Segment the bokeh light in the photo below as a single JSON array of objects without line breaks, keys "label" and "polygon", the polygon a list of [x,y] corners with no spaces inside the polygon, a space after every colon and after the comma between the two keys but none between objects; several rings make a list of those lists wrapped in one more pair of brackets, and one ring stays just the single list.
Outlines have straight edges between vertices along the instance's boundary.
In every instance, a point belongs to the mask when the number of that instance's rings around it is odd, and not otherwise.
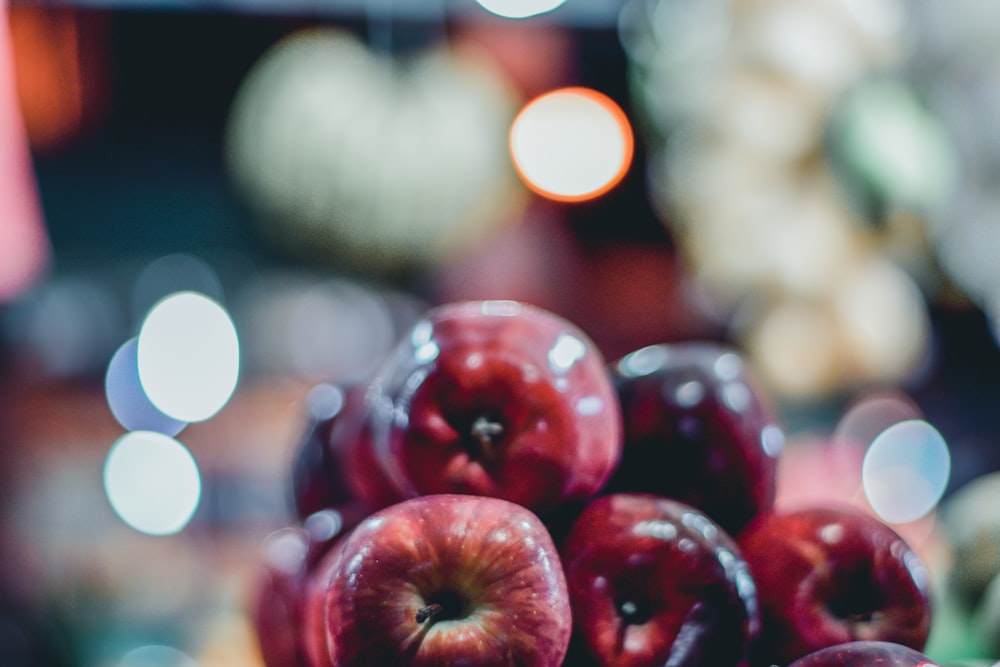
[{"label": "bokeh light", "polygon": [[886,201],[919,210],[938,205],[951,194],[958,178],[958,158],[940,122],[919,104],[916,93],[901,83],[879,81],[867,83],[856,88],[836,115],[833,129],[840,156],[846,166],[863,179]]},{"label": "bokeh light", "polygon": [[167,416],[153,405],[143,389],[139,379],[137,360],[137,338],[133,337],[126,341],[115,353],[110,360],[105,377],[105,393],[110,410],[121,425],[128,430],[145,430],[158,432],[171,436],[176,435],[186,426],[187,422]]},{"label": "bokeh light", "polygon": [[747,342],[748,349],[768,386],[785,396],[814,396],[826,391],[837,382],[839,369],[835,323],[829,313],[817,305],[803,300],[788,300],[778,304],[763,316],[756,330],[751,333]]},{"label": "bokeh light", "polygon": [[317,543],[321,543],[331,539],[339,533],[344,527],[345,523],[344,518],[340,511],[334,508],[328,508],[314,513],[305,519],[304,526],[312,542]]},{"label": "bokeh light", "polygon": [[932,229],[935,256],[950,279],[962,292],[989,312],[994,310],[991,302],[1000,288],[1000,264],[996,260],[995,250],[1000,242],[1000,226],[997,222],[996,212],[1000,203],[1000,198],[986,186],[966,184],[964,192],[960,193],[948,206],[948,220],[936,220],[937,228]]},{"label": "bokeh light", "polygon": [[102,371],[105,360],[113,353],[120,339],[123,319],[110,290],[98,281],[82,276],[67,276],[48,281],[29,292],[23,300],[14,306],[19,316],[11,321],[14,338],[34,355],[42,371],[47,374],[64,377]]},{"label": "bokeh light", "polygon": [[477,0],[478,4],[488,11],[499,16],[507,18],[525,18],[549,12],[564,4],[566,0]]},{"label": "bokeh light", "polygon": [[845,446],[842,442],[811,433],[797,433],[790,438],[790,442],[783,448],[777,462],[775,507],[784,511],[829,504],[853,505],[861,507],[867,511],[868,507],[859,502],[863,495],[861,473],[865,450],[859,447]]},{"label": "bokeh light", "polygon": [[138,647],[131,650],[123,656],[117,667],[198,667],[198,663],[185,653],[175,648],[164,645],[152,644]]},{"label": "bokeh light", "polygon": [[313,387],[306,396],[307,409],[312,417],[318,420],[330,419],[339,413],[345,405],[346,397],[344,390],[336,385],[323,383]]},{"label": "bokeh light", "polygon": [[291,576],[301,571],[308,553],[309,545],[307,532],[297,527],[286,526],[276,530],[265,537],[262,543],[262,560],[273,570]]},{"label": "bokeh light", "polygon": [[13,66],[14,56],[6,10],[0,22],[0,147],[0,201],[2,205],[2,217],[0,221],[0,303],[10,300],[24,292],[43,272],[49,259],[50,250],[32,167],[30,149],[21,114],[21,103]]},{"label": "bokeh light", "polygon": [[233,311],[241,336],[242,359],[248,373],[293,374],[317,383],[328,382],[353,383],[366,379],[394,343],[397,331],[387,302],[378,291],[363,284],[341,279],[316,281],[305,275],[280,274],[259,280],[248,286],[236,301]]},{"label": "bokeh light", "polygon": [[876,256],[854,263],[833,286],[832,308],[841,332],[840,339],[857,378],[880,382],[899,382],[912,379],[925,367],[930,338],[930,323],[927,306],[919,287],[910,275],[890,260]]},{"label": "bokeh light", "polygon": [[622,180],[630,167],[633,155],[634,139],[630,123],[623,111],[612,99],[595,90],[580,86],[552,91],[539,96],[522,108],[511,126],[510,147],[514,164],[525,183],[538,194],[559,201],[573,202],[591,199],[607,192]]},{"label": "bokeh light", "polygon": [[240,363],[239,343],[234,323],[225,309],[214,300],[195,292],[180,292],[164,298],[152,308],[143,323],[138,336],[137,362],[140,381],[149,399],[159,410],[173,418],[190,422],[203,421],[213,416],[228,402],[237,385]]},{"label": "bokeh light", "polygon": [[222,282],[216,271],[203,259],[188,253],[175,253],[158,257],[143,267],[133,284],[130,295],[132,312],[137,319],[141,319],[155,304],[165,297],[183,291],[199,292],[222,303],[224,296]]},{"label": "bokeh light", "polygon": [[950,452],[944,439],[935,428],[923,420],[913,419],[894,424],[881,433],[871,444],[863,460],[862,479],[865,494],[873,510],[884,520],[891,523],[904,523],[920,519],[934,509],[942,497],[949,479],[951,466]]},{"label": "bokeh light", "polygon": [[137,531],[152,535],[167,535],[177,533],[187,525],[198,506],[201,495],[201,479],[197,464],[188,449],[178,441],[166,435],[149,431],[133,431],[120,437],[110,449],[104,465],[103,478],[106,495],[113,509],[124,522]]},{"label": "bokeh light", "polygon": [[893,390],[880,390],[865,393],[856,398],[847,408],[837,424],[833,436],[833,441],[840,444],[861,447],[867,449],[876,438],[891,426],[898,423],[922,418],[922,412],[917,404],[902,392]]},{"label": "bokeh light", "polygon": [[198,663],[187,654],[175,648],[165,645],[151,644],[138,647],[126,653],[116,667],[198,667]]}]

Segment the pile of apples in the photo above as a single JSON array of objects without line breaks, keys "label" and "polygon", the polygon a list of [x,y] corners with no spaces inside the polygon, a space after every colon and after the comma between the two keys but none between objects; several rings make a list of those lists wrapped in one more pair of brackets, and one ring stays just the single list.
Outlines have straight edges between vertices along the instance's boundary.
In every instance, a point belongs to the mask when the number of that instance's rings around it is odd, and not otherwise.
[{"label": "pile of apples", "polygon": [[827,506],[780,512],[773,509],[776,463],[784,439],[766,397],[735,350],[708,341],[652,345],[609,364],[584,332],[560,316],[521,302],[478,301],[440,305],[426,312],[400,341],[371,382],[347,389],[336,413],[315,419],[302,442],[291,476],[298,522],[269,535],[253,611],[261,652],[268,667],[430,667],[460,665],[491,667],[822,667],[838,665],[931,666],[922,651],[932,622],[926,571],[914,551],[889,526],[857,510]]}]

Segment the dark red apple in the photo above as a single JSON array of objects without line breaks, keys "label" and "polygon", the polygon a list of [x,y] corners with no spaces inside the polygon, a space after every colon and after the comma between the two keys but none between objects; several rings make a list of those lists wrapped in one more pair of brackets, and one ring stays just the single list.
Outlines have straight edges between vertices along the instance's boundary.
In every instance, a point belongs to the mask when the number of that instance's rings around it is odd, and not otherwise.
[{"label": "dark red apple", "polygon": [[[353,505],[338,509],[330,508],[311,515],[303,523],[285,527],[275,531],[266,537],[262,545],[263,567],[253,601],[252,613],[262,657],[267,667],[323,667],[328,663],[314,661],[310,656],[316,656],[315,648],[307,646],[316,639],[302,631],[305,615],[307,591],[326,556],[346,533],[363,518],[361,506]],[[325,650],[325,636],[322,645]]]},{"label": "dark red apple", "polygon": [[330,579],[326,602],[326,619],[331,660],[338,667],[424,667],[452,665],[559,667],[565,655],[571,632],[571,616],[564,575],[555,547],[537,516],[522,506],[497,498],[452,494],[436,494],[410,499],[384,509],[367,518],[345,538]]},{"label": "dark red apple", "polygon": [[345,477],[343,466],[336,454],[332,440],[332,435],[339,421],[343,420],[348,395],[343,387],[331,384],[323,384],[315,386],[308,394],[305,401],[306,425],[298,446],[291,476],[293,507],[298,518],[303,519],[321,510],[351,501],[355,496]]},{"label": "dark red apple", "polygon": [[346,393],[344,409],[329,433],[329,442],[333,460],[339,468],[339,476],[344,482],[352,498],[368,507],[370,512],[386,507],[400,500],[399,493],[383,471],[374,447],[372,431],[373,422],[368,417],[368,386],[358,385]]},{"label": "dark red apple", "polygon": [[921,651],[930,631],[931,612],[927,571],[917,555],[894,530],[870,514],[846,507],[805,508],[787,512],[769,511],[755,518],[737,540],[752,572],[761,601],[762,631],[755,653],[755,665],[787,664],[812,652],[838,644],[859,640],[895,642]]},{"label": "dark red apple", "polygon": [[896,643],[876,641],[854,641],[816,651],[794,662],[790,667],[937,667],[937,664],[921,653],[911,648]]},{"label": "dark red apple", "polygon": [[709,342],[684,342],[649,346],[630,353],[611,366],[611,373],[622,408],[625,438],[620,466],[607,486],[607,491],[648,493],[677,499],[702,510],[732,535],[736,535],[754,515],[771,507],[775,496],[776,461],[785,437],[776,422],[767,398],[739,354],[728,346]]},{"label": "dark red apple", "polygon": [[348,386],[320,385],[310,391],[306,401],[308,417],[307,426],[299,445],[291,476],[293,505],[297,516],[302,519],[325,508],[356,504],[364,505],[369,513],[398,501],[400,496],[379,468],[375,452],[372,447],[370,422],[366,418],[366,405],[365,398],[368,385],[361,383]]},{"label": "dark red apple", "polygon": [[601,489],[619,461],[622,435],[621,411],[601,353],[580,329],[560,316],[534,306],[512,301],[473,301],[442,305],[429,311],[405,337],[368,392],[368,418],[377,473],[390,481],[400,499],[427,494],[456,493],[499,497],[541,513],[569,501],[588,499]]},{"label": "dark red apple", "polygon": [[599,497],[585,508],[571,530],[560,552],[567,578],[574,620],[574,643],[584,646],[572,667],[595,665],[602,667],[650,667],[668,665],[675,667],[733,667],[744,664],[759,627],[756,590],[750,572],[733,540],[702,512],[680,502],[646,494],[616,494]]}]

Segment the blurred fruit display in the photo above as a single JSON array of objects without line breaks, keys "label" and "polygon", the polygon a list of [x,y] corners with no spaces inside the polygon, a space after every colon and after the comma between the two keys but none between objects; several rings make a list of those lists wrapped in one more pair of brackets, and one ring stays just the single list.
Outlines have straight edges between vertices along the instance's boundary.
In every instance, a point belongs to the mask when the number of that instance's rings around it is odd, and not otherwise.
[{"label": "blurred fruit display", "polygon": [[1000,104],[1000,80],[993,65],[998,55],[996,42],[983,28],[998,17],[996,4],[979,0],[964,0],[954,5],[954,11],[945,11],[934,2],[922,1],[911,3],[913,53],[907,64],[907,72],[928,107],[940,121],[954,147],[960,179],[955,188],[931,210],[925,221],[932,254],[952,285],[986,314],[996,338],[1000,280],[995,259],[1000,242],[1000,222],[996,214],[996,187],[1000,164],[1000,144],[994,120]]},{"label": "blurred fruit display", "polygon": [[[918,248],[895,258],[889,241],[913,226],[908,215],[925,213],[949,188],[948,145],[894,74],[906,59],[906,7],[894,0],[861,3],[815,0],[805,2],[716,0],[695,5],[671,0],[633,0],[624,7],[618,29],[630,63],[630,79],[651,151],[648,167],[651,192],[707,302],[748,350],[770,386],[784,398],[799,400],[834,395],[872,384],[905,382],[920,372],[928,347],[929,324],[924,296],[914,276],[914,264],[926,264]],[[881,81],[882,98],[896,96],[897,106],[871,104],[865,86]],[[877,192],[878,210],[873,211],[845,172]],[[851,142],[863,144],[864,153],[838,150]]]},{"label": "blurred fruit display", "polygon": [[515,90],[485,50],[440,43],[402,55],[378,52],[350,32],[334,28],[314,28],[288,35],[259,59],[242,83],[234,101],[228,127],[227,163],[235,185],[260,219],[260,227],[270,242],[301,259],[344,265],[369,274],[392,274],[467,250],[516,217],[526,198],[507,157],[506,132],[518,105]]}]

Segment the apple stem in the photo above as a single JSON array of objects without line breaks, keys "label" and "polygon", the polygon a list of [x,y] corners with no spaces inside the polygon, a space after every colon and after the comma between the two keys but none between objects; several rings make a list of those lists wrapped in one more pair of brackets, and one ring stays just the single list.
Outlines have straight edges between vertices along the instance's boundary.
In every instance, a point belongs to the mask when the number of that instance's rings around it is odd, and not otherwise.
[{"label": "apple stem", "polygon": [[484,416],[479,416],[471,426],[471,434],[475,439],[479,445],[479,452],[484,460],[489,461],[495,459],[495,445],[497,441],[502,435],[504,430],[503,425]]},{"label": "apple stem", "polygon": [[428,622],[433,623],[441,614],[444,610],[444,605],[437,603],[432,603],[421,608],[417,611],[415,619],[417,623],[421,623]]}]

